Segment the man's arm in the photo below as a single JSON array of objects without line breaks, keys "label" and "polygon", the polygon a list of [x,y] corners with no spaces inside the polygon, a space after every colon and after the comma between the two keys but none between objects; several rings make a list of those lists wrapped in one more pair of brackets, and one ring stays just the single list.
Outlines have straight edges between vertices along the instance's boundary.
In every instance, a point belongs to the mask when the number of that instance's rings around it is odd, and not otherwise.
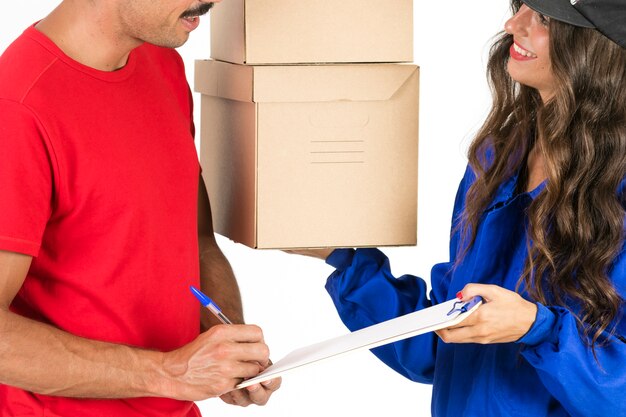
[{"label": "man's arm", "polygon": [[[200,257],[200,266],[201,288],[223,310],[225,315],[234,323],[244,323],[241,296],[237,282],[230,264],[217,244],[214,233],[210,204],[204,181],[200,176],[198,195],[198,233]],[[201,323],[201,330],[205,331],[219,322],[208,310],[202,308]]]},{"label": "man's arm", "polygon": [[77,337],[51,326],[28,319],[11,312],[9,306],[24,282],[32,257],[0,250],[0,383],[43,394],[72,397],[107,398],[121,398],[151,396],[167,397],[185,400],[199,400],[221,395],[231,390],[243,378],[253,377],[258,374],[260,367],[257,363],[268,363],[268,349],[264,343],[261,330],[255,326],[219,326],[201,335],[191,343],[171,352],[163,353],[85,339]]},{"label": "man's arm", "polygon": [[[242,301],[238,285],[231,266],[219,247],[215,239],[209,199],[204,182],[200,175],[198,195],[198,230],[200,257],[201,289],[211,297],[224,312],[227,317],[235,323],[243,323]],[[280,388],[282,381],[281,377],[239,390],[233,391],[221,396],[222,401],[231,404],[245,406],[252,404],[262,405],[266,404],[273,392]],[[203,331],[217,328],[230,327],[223,325],[214,326],[220,322],[203,307],[201,318],[201,326]],[[266,367],[269,363],[269,359],[260,363]]]},{"label": "man's arm", "polygon": [[162,360],[157,352],[138,352],[126,347],[88,341],[78,338],[47,325],[24,318],[9,311],[9,306],[25,280],[32,258],[22,254],[0,251],[0,381],[6,384],[45,394],[71,396],[82,396],[88,393],[96,397],[136,396],[154,394],[144,383],[152,373],[156,373],[157,364]]}]

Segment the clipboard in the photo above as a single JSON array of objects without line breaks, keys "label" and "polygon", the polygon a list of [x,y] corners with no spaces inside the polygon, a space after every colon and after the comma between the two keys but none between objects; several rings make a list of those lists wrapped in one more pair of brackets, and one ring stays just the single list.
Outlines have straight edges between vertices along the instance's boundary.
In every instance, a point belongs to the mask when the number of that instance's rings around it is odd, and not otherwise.
[{"label": "clipboard", "polygon": [[415,336],[455,325],[461,322],[476,310],[482,302],[482,297],[477,296],[469,301],[465,302],[454,299],[392,319],[337,337],[294,350],[255,377],[244,381],[237,385],[237,389],[242,388],[278,377],[292,371],[318,362],[345,354],[365,349],[370,349]]}]

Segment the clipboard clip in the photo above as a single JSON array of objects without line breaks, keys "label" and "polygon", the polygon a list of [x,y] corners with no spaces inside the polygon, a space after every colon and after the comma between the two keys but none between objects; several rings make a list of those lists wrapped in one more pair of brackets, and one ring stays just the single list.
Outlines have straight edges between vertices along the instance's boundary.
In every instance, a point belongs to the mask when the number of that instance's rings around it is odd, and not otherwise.
[{"label": "clipboard clip", "polygon": [[471,309],[479,303],[483,301],[483,298],[480,296],[475,296],[469,302],[458,301],[454,303],[451,310],[446,315],[449,316],[456,312],[460,314],[464,313]]}]

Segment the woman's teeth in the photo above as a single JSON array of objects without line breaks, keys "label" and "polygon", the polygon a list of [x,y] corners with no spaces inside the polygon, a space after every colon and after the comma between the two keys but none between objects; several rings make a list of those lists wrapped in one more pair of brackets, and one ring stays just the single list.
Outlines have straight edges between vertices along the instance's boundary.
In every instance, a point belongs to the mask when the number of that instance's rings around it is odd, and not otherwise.
[{"label": "woman's teeth", "polygon": [[515,43],[513,45],[514,50],[521,55],[528,57],[535,58],[537,57],[537,55],[533,53],[522,48]]}]

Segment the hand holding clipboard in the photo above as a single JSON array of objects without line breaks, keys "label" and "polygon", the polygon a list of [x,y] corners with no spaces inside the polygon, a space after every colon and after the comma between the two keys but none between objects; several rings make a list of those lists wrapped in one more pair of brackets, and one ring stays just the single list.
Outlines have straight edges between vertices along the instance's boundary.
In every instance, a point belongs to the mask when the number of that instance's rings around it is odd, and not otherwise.
[{"label": "hand holding clipboard", "polygon": [[370,326],[351,333],[308,346],[296,349],[255,377],[244,381],[236,387],[242,388],[281,376],[286,373],[320,361],[336,357],[340,355],[365,349],[370,349],[404,339],[455,325],[461,322],[478,308],[483,301],[481,297],[477,296],[468,301],[460,301],[456,298],[433,306]]}]

